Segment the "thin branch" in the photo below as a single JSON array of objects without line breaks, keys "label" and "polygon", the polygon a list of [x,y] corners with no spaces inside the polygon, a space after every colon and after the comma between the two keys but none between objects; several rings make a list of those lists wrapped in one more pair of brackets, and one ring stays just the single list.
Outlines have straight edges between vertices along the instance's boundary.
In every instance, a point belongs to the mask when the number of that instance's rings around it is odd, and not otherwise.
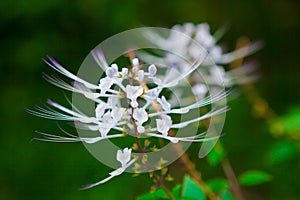
[{"label": "thin branch", "polygon": [[241,188],[238,182],[234,172],[230,164],[228,159],[227,158],[223,158],[225,159],[222,159],[221,164],[225,173],[226,176],[229,182],[231,190],[232,190],[233,194],[237,200],[245,200],[245,199],[242,192]]}]

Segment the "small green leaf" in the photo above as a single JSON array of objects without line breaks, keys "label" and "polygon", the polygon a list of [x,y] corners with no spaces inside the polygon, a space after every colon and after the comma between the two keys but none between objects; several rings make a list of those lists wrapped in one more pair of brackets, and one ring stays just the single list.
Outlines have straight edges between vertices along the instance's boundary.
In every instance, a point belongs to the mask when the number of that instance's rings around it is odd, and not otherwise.
[{"label": "small green leaf", "polygon": [[208,155],[207,158],[208,163],[212,166],[216,166],[217,165],[221,162],[225,155],[224,149],[223,148],[221,144],[219,143],[217,143]]},{"label": "small green leaf", "polygon": [[229,185],[227,180],[223,179],[213,179],[206,182],[206,183],[209,188],[214,192],[218,193],[229,188]]},{"label": "small green leaf", "polygon": [[205,200],[205,194],[198,184],[190,177],[189,176],[185,176],[184,178],[182,192],[182,196],[184,199],[188,199],[189,198],[195,200]]},{"label": "small green leaf", "polygon": [[256,170],[250,170],[240,175],[238,179],[240,184],[246,186],[258,185],[259,184],[270,181],[272,178],[272,176],[264,172]]},{"label": "small green leaf", "polygon": [[168,199],[168,197],[166,193],[161,189],[159,189],[155,190],[156,191],[146,193],[138,197],[137,200],[153,200]]}]

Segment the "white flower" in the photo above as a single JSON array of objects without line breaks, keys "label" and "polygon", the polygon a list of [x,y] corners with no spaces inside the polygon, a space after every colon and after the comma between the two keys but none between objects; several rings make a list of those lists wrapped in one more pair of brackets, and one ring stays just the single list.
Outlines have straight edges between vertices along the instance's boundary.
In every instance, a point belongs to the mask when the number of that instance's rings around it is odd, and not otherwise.
[{"label": "white flower", "polygon": [[110,68],[109,66],[106,70],[106,74],[107,76],[101,79],[100,80],[99,88],[100,88],[101,95],[105,94],[107,91],[112,92],[116,94],[118,94],[118,92],[110,89],[113,84],[115,84],[120,87],[123,91],[125,90],[124,85],[123,87],[122,82],[126,76],[128,72],[128,69],[123,68],[121,74],[119,74],[117,64],[112,64]]},{"label": "white flower", "polygon": [[160,97],[162,98],[157,98],[157,102],[160,103],[161,106],[163,110],[168,111],[170,110],[171,104],[167,102],[167,99],[166,101],[165,96]]},{"label": "white flower", "polygon": [[108,97],[107,104],[109,108],[120,107],[120,101],[118,97],[110,96],[112,97]]},{"label": "white flower", "polygon": [[138,81],[143,81],[144,77],[144,71],[143,70],[139,70],[138,73]]},{"label": "white flower", "polygon": [[143,94],[143,87],[141,86],[135,86],[127,85],[126,88],[126,97],[131,100],[131,106],[134,108],[138,106],[137,98]]},{"label": "white flower", "polygon": [[125,167],[128,162],[130,161],[131,153],[132,149],[125,148],[123,151],[119,150],[117,152],[117,159],[121,164],[122,167]]},{"label": "white flower", "polygon": [[157,128],[158,132],[162,133],[163,136],[167,136],[168,134],[168,132],[170,128],[172,125],[172,121],[170,116],[166,115],[162,115],[161,118],[162,119],[156,119]]},{"label": "white flower", "polygon": [[105,78],[100,79],[100,82],[99,87],[102,95],[106,93],[107,91],[108,90],[109,90],[114,83],[114,79],[113,79],[109,77],[105,77]]},{"label": "white flower", "polygon": [[108,181],[114,177],[119,175],[123,173],[128,167],[132,165],[135,161],[134,159],[130,160],[131,156],[131,149],[126,148],[122,150],[124,151],[118,150],[117,152],[116,159],[121,163],[121,167],[109,173],[110,176],[96,183],[87,185],[87,186],[81,188],[81,190],[83,190],[91,188],[104,183]]},{"label": "white flower", "polygon": [[137,121],[137,125],[138,131],[139,133],[143,133],[145,130],[143,126],[141,125],[148,120],[148,113],[144,110],[146,109],[140,108],[135,108],[133,114],[133,118]]},{"label": "white flower", "polygon": [[200,83],[197,84],[192,87],[192,90],[194,94],[195,94],[198,100],[203,99],[208,90],[206,86],[204,84]]},{"label": "white flower", "polygon": [[[163,138],[174,143],[181,141],[185,141],[200,142],[206,140],[202,134],[184,137],[168,136],[168,131],[173,128],[174,129],[182,128],[188,125],[227,111],[226,107],[211,111],[199,117],[173,124],[171,117],[167,114],[188,114],[190,110],[199,108],[221,100],[226,97],[229,93],[219,93],[214,96],[200,99],[194,103],[178,108],[171,108],[174,106],[163,97],[157,98],[164,88],[173,87],[177,86],[180,82],[192,74],[205,58],[205,54],[188,69],[178,76],[165,83],[158,83],[155,77],[151,79],[157,86],[145,91],[143,98],[144,86],[140,85],[133,85],[130,81],[133,77],[127,77],[128,69],[123,68],[121,76],[117,70],[117,65],[114,64],[106,68],[107,76],[100,80],[101,88],[81,79],[70,73],[51,58],[52,65],[47,63],[52,67],[63,74],[72,79],[78,81],[75,87],[75,91],[86,96],[93,94],[92,89],[98,89],[103,90],[98,94],[98,98],[89,98],[98,104],[95,110],[95,116],[87,116],[75,107],[73,111],[50,100],[47,103],[60,111],[49,108],[36,107],[37,111],[28,110],[29,113],[46,118],[58,120],[65,120],[74,122],[77,128],[87,129],[100,132],[100,136],[94,137],[78,137],[65,132],[69,137],[65,137],[42,133],[43,137],[39,140],[58,142],[84,142],[89,144],[98,142],[106,139],[123,137],[127,134],[110,134],[110,130],[113,129],[123,133],[126,128],[132,129],[136,123],[138,133],[144,133],[145,129],[142,125],[150,118],[156,118],[156,128],[148,126],[147,136]],[[122,89],[122,92],[129,101],[131,108],[127,109],[121,107],[121,103],[119,98],[123,98],[118,91]],[[147,73],[143,74],[149,77],[154,75],[157,71],[154,65],[150,65]],[[158,103],[162,106],[162,110],[147,110],[149,105]],[[140,108],[136,99],[140,97],[147,101]],[[52,82],[68,89],[70,87],[64,82]],[[112,84],[116,84],[120,88],[110,89]],[[126,87],[122,83],[124,79],[128,79]],[[131,114],[135,121],[134,123],[130,118]],[[130,69],[132,74],[137,69]],[[100,98],[104,97],[108,100],[104,100]],[[105,63],[102,58],[101,63]],[[212,73],[215,73],[213,69],[212,67]],[[158,131],[162,134],[157,134]],[[146,84],[146,90],[148,81]]]},{"label": "white flower", "polygon": [[204,47],[209,48],[213,47],[215,45],[215,41],[214,37],[210,34],[210,28],[208,24],[207,23],[203,23],[198,25],[197,26],[195,32],[195,40],[199,41]]},{"label": "white flower", "polygon": [[122,72],[121,72],[123,80],[125,78],[128,73],[128,68],[122,68]]},{"label": "white flower", "polygon": [[[144,62],[153,63],[153,62],[162,63],[168,66],[175,66],[178,71],[182,73],[189,68],[190,64],[186,65],[186,62],[181,58],[188,58],[192,62],[196,60],[205,50],[209,52],[209,57],[212,58],[213,62],[209,59],[204,60],[204,65],[208,66],[197,69],[203,74],[205,74],[205,78],[212,81],[207,84],[214,85],[229,86],[256,79],[256,75],[247,73],[249,72],[246,67],[242,66],[240,68],[243,73],[239,73],[238,76],[230,71],[226,72],[222,78],[226,78],[225,82],[215,82],[214,76],[210,78],[211,74],[209,72],[210,66],[213,66],[215,62],[218,65],[225,65],[235,60],[250,55],[262,47],[261,42],[256,42],[231,52],[227,53],[223,52],[222,48],[217,43],[217,42],[223,34],[219,34],[218,38],[214,37],[210,32],[209,24],[205,23],[202,23],[195,25],[191,23],[184,23],[186,24],[173,26],[167,38],[154,31],[149,31],[145,32],[150,41],[159,48],[168,49],[171,51],[176,49],[176,55],[172,53],[166,53],[164,57],[160,57],[144,52],[138,52],[138,54]],[[224,33],[224,30],[218,30],[219,33]],[[191,37],[186,37],[186,35]]]},{"label": "white flower", "polygon": [[220,77],[224,78],[225,77],[225,73],[226,73],[223,67],[215,65],[209,68],[211,69],[209,70],[211,75],[211,77],[210,77],[212,82],[215,83],[220,83],[220,80],[222,80]]},{"label": "white flower", "polygon": [[156,75],[157,71],[157,69],[155,65],[153,64],[151,64],[148,69],[149,75],[152,77]]},{"label": "white flower", "polygon": [[109,67],[106,71],[106,73],[107,77],[112,78],[113,78],[118,75],[118,66],[116,64],[112,64],[111,67]]},{"label": "white flower", "polygon": [[[147,90],[143,97],[141,97],[144,91],[143,86],[139,85],[133,86],[128,80],[126,87],[122,85],[123,79],[130,79],[133,77],[127,77],[128,69],[123,68],[120,76],[117,65],[114,64],[106,68],[107,76],[99,80],[103,85],[97,88],[93,85],[81,79],[76,86],[76,92],[81,93],[86,96],[86,94],[92,94],[91,89],[103,89],[98,98],[90,98],[98,104],[95,110],[95,116],[88,116],[74,108],[76,112],[66,108],[52,101],[47,101],[51,105],[62,112],[51,109],[46,109],[37,107],[37,111],[28,111],[32,114],[42,117],[52,119],[74,121],[77,128],[82,128],[100,132],[101,136],[90,138],[86,138],[74,136],[70,138],[46,134],[42,134],[45,138],[41,140],[57,142],[77,142],[82,141],[88,143],[94,143],[106,139],[123,137],[123,134],[109,135],[111,129],[123,132],[125,127],[132,129],[133,123],[136,123],[138,133],[144,133],[145,129],[142,124],[150,118],[156,118],[156,128],[149,127],[147,133],[150,136],[163,138],[172,142],[185,141],[192,141],[199,142],[204,140],[200,134],[195,136],[182,137],[168,136],[168,131],[172,128],[176,129],[185,127],[189,124],[214,116],[226,111],[228,108],[223,108],[209,112],[203,116],[178,123],[173,124],[171,117],[167,114],[188,114],[190,110],[199,108],[210,104],[220,100],[225,97],[229,93],[220,93],[215,96],[202,99],[192,104],[179,108],[174,109],[164,96],[158,98],[163,88],[174,87],[193,72],[205,58],[205,54],[200,60],[179,76],[172,79],[169,82],[156,84],[157,86]],[[122,108],[120,100],[119,89],[123,90],[125,96],[129,101],[131,109]],[[73,79],[77,79],[57,63],[51,60],[55,65],[51,67],[56,67],[60,72]],[[161,105],[163,111],[156,111],[152,112],[147,110],[149,105],[154,104],[157,102]],[[150,65],[147,73],[144,73],[145,76],[152,76],[156,74],[157,70],[154,65]],[[138,107],[139,103],[137,101],[138,97],[144,98],[146,102],[142,107]],[[113,83],[120,87],[118,89],[109,89]],[[130,120],[130,114],[136,121],[134,122]],[[195,87],[194,90],[199,93],[200,89]],[[101,99],[101,97],[108,97],[106,101]],[[155,84],[155,78],[151,79]],[[110,94],[104,94],[107,90]],[[212,67],[212,74],[215,73]],[[162,134],[157,134],[158,131]]]},{"label": "white flower", "polygon": [[[45,76],[48,81],[61,88],[83,95],[97,105],[91,116],[83,112],[70,102],[72,109],[70,109],[50,100],[45,108],[37,106],[35,110],[28,110],[28,112],[37,116],[50,119],[69,121],[75,124],[76,128],[98,132],[96,136],[91,134],[83,137],[71,134],[61,129],[67,136],[55,135],[39,132],[42,136],[39,140],[55,142],[83,142],[87,144],[93,144],[105,140],[125,137],[134,132],[137,138],[146,136],[164,139],[173,143],[182,142],[199,142],[216,139],[220,136],[205,137],[210,133],[188,133],[184,136],[167,134],[171,130],[183,128],[193,123],[197,124],[198,122],[226,112],[229,108],[219,106],[197,117],[189,117],[190,112],[196,111],[200,108],[222,100],[229,94],[222,91],[211,96],[207,95],[208,88],[203,84],[203,80],[197,73],[198,69],[210,85],[224,84],[218,80],[220,75],[228,78],[231,82],[235,80],[232,75],[224,70],[222,64],[255,51],[249,47],[229,54],[224,54],[221,48],[216,44],[217,40],[211,35],[207,24],[194,25],[189,23],[182,26],[178,25],[173,27],[174,32],[170,33],[169,37],[165,38],[153,33],[155,37],[150,37],[157,46],[163,46],[170,50],[175,49],[185,60],[169,53],[159,57],[145,53],[142,57],[131,59],[132,67],[125,67],[119,72],[117,63],[108,66],[102,51],[92,51],[94,59],[107,76],[100,79],[98,85],[90,83],[71,73],[65,69],[53,59],[49,57],[49,61],[44,61],[53,69],[76,82],[70,85],[61,79],[54,76]],[[86,189],[104,183],[112,178],[121,174],[136,160],[131,158],[131,148],[116,151],[116,158],[120,163],[120,167],[110,173],[107,178],[94,184],[88,185],[82,189]],[[173,102],[172,97],[163,92],[170,91],[178,93],[184,104],[180,105]],[[190,37],[180,37],[179,31],[193,37],[207,49],[200,48],[193,43]],[[177,122],[172,120],[173,115],[185,115],[184,120]],[[212,65],[207,58],[208,52],[219,65]],[[139,60],[149,61],[149,68],[144,69]],[[192,98],[185,96],[187,88],[190,95],[194,94],[199,98]],[[154,124],[144,125],[152,120]],[[128,108],[124,108],[125,103],[129,103]],[[158,69],[154,64],[157,60]],[[167,101],[164,95],[168,95]],[[158,65],[163,62],[162,66]],[[192,87],[190,87],[190,79]]]},{"label": "white flower", "polygon": [[111,115],[114,120],[116,123],[121,120],[126,110],[125,108],[119,107],[112,107]]},{"label": "white flower", "polygon": [[138,70],[139,66],[139,59],[138,58],[134,58],[133,60],[132,58],[132,63],[136,70]]},{"label": "white flower", "polygon": [[107,106],[107,104],[103,102],[100,102],[97,106],[95,110],[95,113],[97,120],[101,120],[105,111],[105,110]]},{"label": "white flower", "polygon": [[100,125],[102,125],[99,130],[101,134],[102,137],[105,137],[110,130],[110,129],[114,127],[116,123],[112,116],[110,111],[106,112],[103,116],[102,120],[102,124]]},{"label": "white flower", "polygon": [[150,101],[154,101],[152,100],[156,99],[160,92],[161,91],[157,88],[153,88],[153,89],[148,90],[145,95],[145,98],[149,100]]}]

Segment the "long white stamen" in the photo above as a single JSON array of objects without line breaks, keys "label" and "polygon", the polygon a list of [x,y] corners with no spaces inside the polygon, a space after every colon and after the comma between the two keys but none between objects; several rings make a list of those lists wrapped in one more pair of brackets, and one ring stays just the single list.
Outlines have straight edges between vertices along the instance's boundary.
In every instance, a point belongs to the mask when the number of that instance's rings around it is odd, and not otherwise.
[{"label": "long white stamen", "polygon": [[49,62],[44,59],[43,59],[45,63],[49,65],[52,68],[58,72],[74,80],[75,81],[79,82],[83,84],[89,88],[92,89],[98,89],[100,88],[96,85],[90,83],[76,76],[70,72],[68,71],[64,68],[56,61],[52,58],[48,56],[48,59],[51,61]]}]

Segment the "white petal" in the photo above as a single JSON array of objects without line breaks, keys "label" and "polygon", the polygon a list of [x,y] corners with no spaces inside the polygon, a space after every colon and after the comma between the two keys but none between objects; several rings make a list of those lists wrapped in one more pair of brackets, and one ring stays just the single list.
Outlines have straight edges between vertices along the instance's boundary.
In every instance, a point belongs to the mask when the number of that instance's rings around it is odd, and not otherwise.
[{"label": "white petal", "polygon": [[107,106],[107,104],[103,102],[100,102],[97,106],[95,110],[96,118],[99,120],[101,120]]},{"label": "white petal", "polygon": [[99,131],[101,135],[101,137],[106,137],[110,130],[109,128],[104,128],[101,127],[100,126]]},{"label": "white petal", "polygon": [[121,120],[124,114],[126,109],[125,108],[113,107],[111,113],[111,115],[115,122],[117,122]]},{"label": "white petal", "polygon": [[137,120],[138,125],[140,125],[140,126],[145,122],[148,120],[148,113],[144,110],[146,109],[140,108],[136,108],[134,109],[133,118]]},{"label": "white petal", "polygon": [[126,164],[130,161],[131,153],[132,149],[124,148],[122,152],[122,150],[118,150],[117,153],[116,157],[119,162],[121,163],[122,167],[126,166]]},{"label": "white petal", "polygon": [[167,115],[163,115],[162,118],[163,119],[156,119],[157,128],[158,132],[162,133],[165,136],[169,135],[168,134],[168,132],[171,126],[172,126],[172,122],[171,117]]},{"label": "white petal", "polygon": [[108,97],[107,103],[109,107],[109,108],[120,107],[120,99],[117,97]]},{"label": "white petal", "polygon": [[145,132],[145,128],[142,126],[138,126],[137,129],[138,133],[144,133]]},{"label": "white petal", "polygon": [[215,62],[217,63],[221,60],[223,52],[222,53],[222,48],[219,46],[214,46],[209,52]]},{"label": "white petal", "polygon": [[138,81],[143,81],[144,77],[144,71],[143,70],[139,70],[138,73]]},{"label": "white petal", "polygon": [[111,67],[113,69],[114,75],[117,75],[118,73],[118,65],[116,64],[112,64]]},{"label": "white petal", "polygon": [[112,78],[114,77],[114,73],[112,68],[110,66],[106,71],[106,73],[107,77]]},{"label": "white petal", "polygon": [[135,98],[141,95],[142,95],[143,91],[143,87],[141,86],[135,86],[127,85],[126,88],[127,98],[132,99],[130,98]]},{"label": "white petal", "polygon": [[128,97],[131,101],[131,106],[135,108],[136,107],[138,106],[137,98],[143,94],[143,87],[141,86],[135,86],[127,85],[126,88],[126,93],[127,99]]},{"label": "white petal", "polygon": [[153,100],[156,99],[160,92],[161,91],[157,88],[153,88],[153,89],[148,90],[146,94],[145,93],[145,98],[149,100]]},{"label": "white petal", "polygon": [[101,128],[99,130],[101,134],[102,137],[105,137],[112,127],[113,128],[116,124],[111,115],[110,111],[109,111],[107,112],[103,115],[101,126]]},{"label": "white petal", "polygon": [[195,39],[196,40],[200,42],[200,44],[207,48],[211,48],[215,43],[215,41],[214,37],[210,34],[209,25],[206,23],[202,23],[197,26],[197,29]]},{"label": "white petal", "polygon": [[208,90],[206,86],[204,85],[206,84],[200,84],[202,83],[198,84],[197,84],[192,87],[192,92],[196,95],[198,100],[203,99]]},{"label": "white petal", "polygon": [[109,88],[113,85],[114,81],[112,78],[106,77],[101,79],[100,78],[100,83],[99,85],[101,93],[101,94],[105,94],[108,89],[111,89]]},{"label": "white petal", "polygon": [[132,58],[132,63],[135,68],[138,69],[139,67],[139,59],[138,58],[134,58],[133,60]]},{"label": "white petal", "polygon": [[153,64],[149,66],[148,71],[150,75],[150,76],[154,76],[157,72],[157,69],[155,65]]},{"label": "white petal", "polygon": [[161,106],[163,110],[168,111],[169,111],[171,107],[170,102],[169,104],[163,95],[161,98],[157,98],[157,102],[160,103]]},{"label": "white petal", "polygon": [[124,79],[128,73],[128,68],[122,68],[122,78]]}]

